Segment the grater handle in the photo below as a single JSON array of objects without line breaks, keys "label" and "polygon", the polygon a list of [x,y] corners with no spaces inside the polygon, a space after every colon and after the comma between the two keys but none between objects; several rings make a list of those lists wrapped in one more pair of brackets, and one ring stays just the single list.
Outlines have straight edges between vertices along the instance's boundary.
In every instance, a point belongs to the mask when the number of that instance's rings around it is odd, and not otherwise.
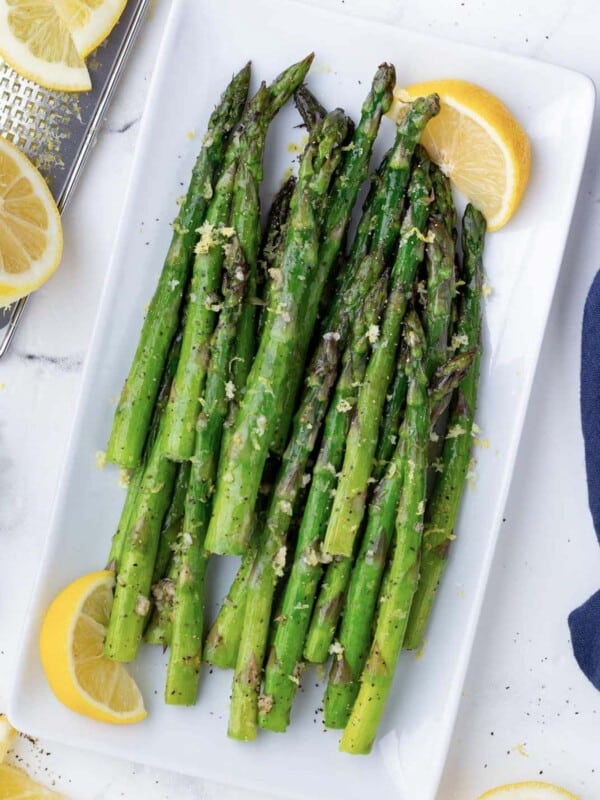
[{"label": "grater handle", "polygon": [[[149,4],[150,0],[130,0],[135,6],[130,17],[125,34],[117,53],[109,76],[102,90],[85,138],[72,166],[68,181],[57,201],[58,208],[62,212],[66,205],[88,155],[122,71]],[[14,337],[28,299],[26,295],[4,312],[9,314],[8,321],[0,331],[3,335],[0,339],[0,358],[6,354]]]}]

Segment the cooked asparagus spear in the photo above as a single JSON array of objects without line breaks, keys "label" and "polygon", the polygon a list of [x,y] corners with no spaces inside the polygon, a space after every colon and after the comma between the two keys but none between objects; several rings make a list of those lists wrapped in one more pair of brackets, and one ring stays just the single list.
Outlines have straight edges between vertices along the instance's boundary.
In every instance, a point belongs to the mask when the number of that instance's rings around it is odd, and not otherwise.
[{"label": "cooked asparagus spear", "polygon": [[[285,240],[289,211],[291,200],[296,184],[295,176],[290,176],[284,182],[274,198],[269,211],[266,228],[260,250],[258,278],[258,295],[265,298],[265,305],[269,307],[268,290],[272,280],[272,270],[279,268],[283,254],[283,247]],[[261,314],[261,319],[264,323],[264,314]]]},{"label": "cooked asparagus spear", "polygon": [[203,393],[210,355],[210,345],[219,307],[217,302],[223,263],[223,246],[233,229],[229,227],[232,200],[238,161],[234,160],[221,176],[217,184],[203,226],[199,229],[200,238],[196,248],[180,357],[165,414],[166,456],[175,461],[183,461],[192,457],[196,435],[195,423]]},{"label": "cooked asparagus spear", "polygon": [[294,92],[294,102],[307,130],[311,131],[323,118],[326,115],[327,111],[316,97],[312,93],[304,83]]},{"label": "cooked asparagus spear", "polygon": [[[367,525],[350,579],[338,639],[339,651],[332,664],[328,685],[324,697],[324,722],[327,727],[344,728],[359,689],[359,678],[365,664],[371,639],[372,625],[381,582],[388,559],[403,478],[407,447],[411,434],[412,419],[408,418],[403,423],[393,456],[383,476],[376,486],[370,502]],[[470,368],[474,355],[473,350],[451,359],[439,369],[429,393],[429,416],[430,430],[436,424],[438,410],[445,395],[451,395]],[[408,351],[403,372],[408,382],[408,366],[415,358],[415,354]],[[421,346],[417,339],[417,348]]]},{"label": "cooked asparagus spear", "polygon": [[[245,392],[247,380],[256,351],[257,342],[256,329],[257,307],[255,299],[257,292],[257,263],[261,234],[259,189],[263,178],[262,155],[264,148],[264,136],[258,136],[254,141],[254,145],[242,163],[238,173],[233,210],[233,225],[238,235],[249,270],[248,297],[238,328],[236,349],[232,378],[237,398],[231,412],[237,409]],[[277,77],[269,89],[271,96],[271,115],[275,115],[302,82],[312,62],[314,54],[310,54],[306,58],[294,65]],[[230,445],[229,439],[235,429],[230,426],[223,445],[223,451],[228,453]]]},{"label": "cooked asparagus spear", "polygon": [[405,343],[401,341],[395,372],[390,390],[387,396],[381,424],[376,453],[376,461],[373,476],[377,481],[382,478],[395,450],[398,439],[398,434],[403,416],[408,385],[408,378],[406,372],[406,363],[407,355]]},{"label": "cooked asparagus spear", "polygon": [[277,287],[272,293],[273,308],[269,308],[257,355],[254,361],[227,450],[221,453],[225,469],[221,472],[216,491],[206,545],[210,552],[238,554],[244,551],[252,528],[254,511],[264,465],[281,410],[288,400],[288,378],[295,359],[305,360],[299,341],[299,330],[308,323],[305,302],[308,285],[317,280],[323,266],[319,260],[319,225],[314,213],[321,197],[328,191],[330,179],[341,156],[340,147],[345,138],[346,118],[339,110],[327,115],[313,133],[301,162],[297,186],[292,199],[286,245]]},{"label": "cooked asparagus spear", "polygon": [[320,548],[323,525],[318,521],[327,518],[322,509],[329,504],[331,487],[335,480],[336,467],[330,460],[341,447],[346,434],[348,413],[344,410],[356,392],[355,385],[364,373],[370,345],[366,334],[371,324],[377,324],[387,295],[387,275],[383,274],[365,300],[363,310],[356,321],[356,329],[352,343],[344,355],[341,373],[324,426],[323,442],[312,475],[311,485],[300,528],[292,570],[286,585],[274,639],[266,669],[264,694],[268,701],[263,705],[259,719],[260,725],[271,730],[282,731],[287,727],[290,711],[297,687],[289,676],[297,675],[301,665],[304,642],[319,579],[322,572]]},{"label": "cooked asparagus spear", "polygon": [[[324,543],[325,551],[333,555],[351,556],[355,539],[363,517],[369,479],[371,475],[378,436],[381,414],[396,362],[400,330],[407,304],[412,292],[412,285],[422,254],[422,230],[428,213],[429,195],[425,203],[422,184],[426,177],[426,170],[421,162],[421,167],[415,170],[411,186],[414,195],[410,199],[410,205],[402,223],[401,240],[392,272],[389,301],[375,348],[358,396],[357,405],[347,438],[342,471],[338,483]],[[417,111],[408,161],[403,163],[402,171],[407,170],[406,183],[410,169],[410,158],[416,146],[415,135],[439,109],[439,101],[436,95],[415,101],[409,113],[414,109]]]},{"label": "cooked asparagus spear", "polygon": [[451,237],[453,242],[456,242],[457,234],[457,215],[452,193],[451,183],[449,178],[444,174],[438,165],[432,163],[431,176],[434,198],[434,206],[435,210],[443,220]]},{"label": "cooked asparagus spear", "polygon": [[[396,275],[401,274],[400,287],[404,286],[404,298],[400,295],[399,302],[405,306],[412,291],[412,283],[419,264],[423,257],[423,231],[427,221],[431,199],[431,184],[429,178],[430,160],[420,150],[411,178],[408,190],[409,208],[402,223],[401,236],[395,267]],[[304,653],[307,660],[318,664],[326,660],[335,634],[352,569],[352,554],[334,559],[327,570],[307,635]],[[366,474],[365,495],[370,481],[376,480],[379,460],[373,467],[373,478]],[[370,420],[373,440],[369,444],[374,447],[380,432]],[[357,420],[356,415],[352,421],[347,441],[351,441],[354,426]],[[394,358],[389,363],[389,369],[394,370]],[[367,384],[370,365],[363,384]],[[376,351],[370,363],[378,356]],[[335,498],[332,505],[335,509]]]},{"label": "cooked asparagus spear", "polygon": [[228,406],[227,390],[230,363],[235,350],[236,331],[242,311],[248,277],[247,268],[238,239],[234,237],[227,248],[222,294],[223,304],[211,343],[211,355],[202,407],[196,424],[197,432],[194,455],[185,503],[185,515],[179,543],[179,569],[175,586],[170,653],[165,691],[165,700],[168,704],[193,705],[196,699],[202,650],[204,609],[204,581],[207,562],[204,543],[211,507],[212,496],[218,461],[222,429]]},{"label": "cooked asparagus spear", "polygon": [[415,649],[422,646],[424,634],[440,579],[446,562],[448,550],[456,522],[471,455],[471,434],[475,412],[479,374],[481,326],[480,301],[482,278],[482,258],[486,225],[483,215],[469,204],[463,217],[462,232],[464,289],[458,327],[458,335],[463,338],[465,348],[476,348],[476,355],[469,371],[461,384],[451,407],[447,432],[453,434],[445,439],[442,455],[442,472],[438,475],[427,509],[420,580],[411,610],[404,646],[408,649]]},{"label": "cooked asparagus spear", "polygon": [[452,305],[455,293],[454,270],[454,244],[445,220],[437,214],[430,219],[426,252],[427,278],[427,299],[424,315],[424,325],[426,333],[428,351],[427,355],[426,372],[430,378],[437,369],[447,358],[452,311]]},{"label": "cooked asparagus spear", "polygon": [[[370,91],[363,104],[360,121],[345,151],[344,157],[323,211],[325,218],[321,234],[319,257],[321,280],[311,282],[308,288],[305,317],[300,333],[302,341],[301,351],[306,351],[313,332],[313,321],[316,317],[322,294],[334,266],[339,258],[358,193],[368,174],[368,166],[382,116],[390,106],[396,71],[391,65],[382,64],[375,74]],[[293,412],[293,403],[289,403],[283,409],[276,426],[272,449],[280,453],[285,445]],[[288,393],[291,398],[295,398],[301,383],[304,365],[302,359],[297,359],[291,369],[288,382]],[[342,293],[346,291],[350,275],[360,264],[361,256],[356,253],[358,257],[347,265],[345,283]],[[331,318],[336,313],[333,308],[327,323],[328,330],[334,330]],[[375,218],[378,223],[382,217],[390,218],[398,215],[381,213]],[[390,187],[390,198],[401,196],[403,192],[395,194],[394,187]]]},{"label": "cooked asparagus spear", "polygon": [[397,513],[394,553],[380,599],[377,620],[367,662],[362,674],[360,688],[340,744],[340,749],[350,753],[366,753],[370,752],[392,683],[397,661],[401,651],[411,604],[417,584],[425,502],[429,427],[427,380],[424,368],[425,341],[420,322],[415,312],[409,312],[406,321],[406,334],[411,352],[411,357],[407,365],[409,372],[409,387],[407,399],[406,422],[402,429],[405,457],[402,469],[403,474],[401,494]]},{"label": "cooked asparagus spear", "polygon": [[[208,347],[215,317],[211,298],[218,290],[221,275],[222,255],[219,227],[227,227],[232,202],[232,221],[250,268],[249,285],[249,297],[255,298],[257,285],[256,265],[260,240],[260,212],[259,189],[262,178],[262,162],[267,131],[274,116],[291,95],[308,70],[312,56],[289,68],[276,78],[271,86],[262,85],[251,100],[243,116],[240,130],[235,136],[225,157],[226,162],[231,161],[215,191],[204,226],[200,229],[201,237],[197,246],[198,254],[194,268],[190,296],[191,300],[186,321],[182,353],[167,410],[167,455],[174,460],[190,459],[194,451],[195,431],[194,424],[199,408],[208,359]],[[242,328],[254,319],[255,306],[248,304],[243,312],[249,321],[241,321]],[[226,176],[230,177],[225,188],[220,186]]]},{"label": "cooked asparagus spear", "polygon": [[258,695],[269,630],[274,592],[278,577],[282,575],[286,559],[286,537],[292,518],[297,497],[301,489],[307,461],[313,449],[322,424],[335,380],[335,366],[337,362],[337,343],[335,337],[327,334],[326,347],[321,350],[323,356],[307,379],[306,391],[295,419],[293,432],[284,456],[269,505],[265,524],[259,540],[257,553],[248,578],[244,622],[233,681],[228,736],[247,741],[255,738],[258,713]]},{"label": "cooked asparagus spear", "polygon": [[115,573],[119,571],[121,554],[124,540],[131,521],[131,516],[135,509],[137,496],[142,480],[145,468],[145,464],[154,444],[166,405],[172,382],[177,366],[181,345],[181,334],[177,334],[170,348],[150,426],[142,463],[134,469],[130,477],[126,498],[116,532],[112,539],[108,562],[108,568],[114,569]]},{"label": "cooked asparagus spear", "polygon": [[256,556],[258,540],[258,536],[254,534],[244,554],[239,568],[227,594],[205,640],[203,656],[205,661],[210,664],[222,668],[235,668],[243,627],[247,595],[247,581]]},{"label": "cooked asparagus spear", "polygon": [[163,522],[154,569],[152,585],[166,577],[172,559],[173,549],[179,537],[184,517],[185,505],[185,499],[188,487],[190,474],[190,464],[187,462],[180,465],[174,488],[171,504]]},{"label": "cooked asparagus spear", "polygon": [[136,657],[150,605],[150,594],[154,567],[163,520],[171,502],[178,466],[164,457],[164,419],[163,415],[156,439],[151,449],[138,490],[126,534],[123,539],[117,583],[104,649],[105,655],[117,661],[132,661]]},{"label": "cooked asparagus spear", "polygon": [[210,119],[204,143],[193,170],[190,184],[174,225],[172,239],[158,284],[146,316],[135,355],[116,411],[107,452],[107,459],[127,468],[136,467],[140,462],[161,378],[171,343],[179,325],[180,309],[188,280],[192,253],[197,236],[196,231],[203,221],[223,159],[230,133],[240,119],[246,100],[250,77],[249,63],[231,81]]}]

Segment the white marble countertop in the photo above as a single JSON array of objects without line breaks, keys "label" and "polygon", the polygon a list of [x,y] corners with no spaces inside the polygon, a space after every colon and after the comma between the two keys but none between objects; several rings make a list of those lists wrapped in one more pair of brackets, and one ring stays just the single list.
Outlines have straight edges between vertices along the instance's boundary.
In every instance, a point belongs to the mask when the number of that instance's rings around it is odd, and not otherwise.
[{"label": "white marble countertop", "polygon": [[[440,800],[473,800],[486,788],[509,781],[540,779],[560,783],[586,800],[600,797],[600,765],[597,749],[600,697],[578,670],[571,655],[566,615],[600,586],[600,555],[588,513],[578,403],[580,325],[586,290],[600,264],[600,119],[597,111],[588,161],[536,378],[501,535],[453,741],[439,795]],[[8,696],[21,628],[38,565],[76,401],[82,369],[125,190],[146,93],[169,3],[159,0],[153,6],[78,189],[64,219],[66,245],[62,268],[31,302],[10,354],[0,362],[0,547],[3,569],[0,591],[0,712]],[[402,0],[310,0],[346,12],[375,17],[412,29],[546,60],[588,73],[600,85],[598,46],[600,7],[596,0]],[[31,770],[73,799],[109,798],[249,800],[257,795],[97,756],[44,742],[32,743],[22,737],[16,753]]]}]

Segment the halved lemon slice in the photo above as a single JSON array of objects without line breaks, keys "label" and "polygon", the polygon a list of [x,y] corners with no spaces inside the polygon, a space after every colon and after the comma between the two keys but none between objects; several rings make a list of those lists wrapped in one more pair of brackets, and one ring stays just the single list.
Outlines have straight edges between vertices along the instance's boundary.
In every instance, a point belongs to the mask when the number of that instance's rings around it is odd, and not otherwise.
[{"label": "halved lemon slice", "polygon": [[479,797],[478,800],[579,800],[576,796],[559,787],[547,783],[537,782],[525,782],[521,783],[511,784],[492,789]]},{"label": "halved lemon slice", "polygon": [[508,109],[499,99],[481,87],[465,81],[450,79],[415,84],[405,89],[395,89],[395,100],[389,113],[396,119],[402,114],[406,101],[436,92],[441,98],[441,112],[429,122],[423,134],[422,142],[432,158],[451,179],[456,186],[486,217],[489,231],[500,229],[514,214],[520,203],[529,179],[531,160],[531,149],[527,135]]},{"label": "halved lemon slice", "polygon": [[72,36],[75,45],[80,56],[85,57],[104,41],[118,21],[126,5],[127,0],[54,0],[56,7]]},{"label": "halved lemon slice", "polygon": [[0,0],[0,56],[21,75],[51,89],[67,91],[85,91],[91,88],[90,76],[83,60],[77,51],[73,38],[53,3],[48,0]]},{"label": "halved lemon slice", "polygon": [[62,253],[63,241],[60,215],[53,198],[43,177],[23,153],[5,139],[0,136],[0,306],[9,304],[37,288],[48,279],[59,265]]},{"label": "halved lemon slice", "polygon": [[0,764],[0,800],[41,800],[46,800],[52,798],[55,800],[59,800],[62,796],[34,781],[26,775],[26,773],[15,767],[4,764]]},{"label": "halved lemon slice", "polygon": [[40,636],[40,656],[47,679],[56,697],[69,708],[96,720],[120,724],[138,722],[147,716],[140,691],[124,665],[105,658],[103,654],[104,641],[113,599],[114,574],[109,571],[99,571],[84,576],[76,580],[59,593],[46,612]]}]

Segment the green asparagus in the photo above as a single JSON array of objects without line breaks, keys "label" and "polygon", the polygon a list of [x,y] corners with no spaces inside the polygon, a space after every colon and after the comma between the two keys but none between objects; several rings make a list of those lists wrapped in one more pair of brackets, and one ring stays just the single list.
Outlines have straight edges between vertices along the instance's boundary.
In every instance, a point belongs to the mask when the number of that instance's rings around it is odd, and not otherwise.
[{"label": "green asparagus", "polygon": [[319,227],[314,213],[321,197],[328,191],[330,178],[341,155],[340,147],[345,137],[346,121],[342,112],[336,111],[327,115],[313,133],[301,162],[297,186],[292,199],[285,249],[277,287],[272,293],[273,308],[269,308],[257,355],[253,364],[236,422],[226,450],[222,454],[226,467],[218,481],[206,544],[208,551],[227,554],[242,554],[245,548],[252,528],[254,509],[264,466],[277,422],[288,397],[288,377],[294,359],[305,360],[297,337],[301,326],[306,324],[307,309],[304,302],[309,286],[322,268],[318,258]]},{"label": "green asparagus", "polygon": [[[380,419],[396,361],[400,329],[412,288],[416,272],[423,255],[423,230],[428,218],[430,198],[427,162],[421,161],[413,173],[409,190],[409,207],[402,223],[401,237],[395,262],[392,271],[390,296],[381,328],[376,331],[377,340],[359,394],[347,439],[342,470],[337,486],[324,543],[324,550],[332,555],[351,557],[355,539],[363,517],[369,479],[371,475],[378,437]],[[431,96],[424,105],[419,118],[423,127],[439,107],[438,96]],[[412,152],[416,144],[413,139]]]},{"label": "green asparagus", "polygon": [[205,641],[203,656],[205,661],[210,664],[222,668],[235,668],[242,632],[246,605],[248,577],[256,556],[258,536],[254,534],[244,554],[239,568],[214,622],[211,627]]},{"label": "green asparagus", "polygon": [[112,539],[108,562],[108,568],[118,572],[123,543],[135,506],[137,494],[143,477],[146,461],[155,441],[163,414],[167,403],[172,381],[176,370],[180,352],[182,336],[178,333],[173,342],[168,354],[155,407],[153,412],[148,435],[144,450],[142,463],[130,473],[126,498],[116,532]]},{"label": "green asparagus", "polygon": [[[264,126],[257,136],[244,136],[248,140],[253,141],[253,145],[241,163],[234,197],[233,216],[233,225],[238,235],[249,269],[248,301],[244,308],[238,329],[235,359],[233,365],[233,381],[237,397],[234,407],[236,410],[244,394],[247,381],[255,354],[257,341],[256,330],[257,307],[255,299],[258,287],[257,262],[261,236],[259,191],[263,175],[262,156],[264,149],[266,132],[268,126]],[[275,115],[302,82],[315,56],[311,54],[279,75],[268,89],[271,97],[271,117]],[[230,439],[235,429],[231,425],[225,438],[223,451],[228,453],[231,446]]]},{"label": "green asparagus", "polygon": [[455,294],[454,275],[454,242],[443,219],[435,213],[429,223],[426,264],[427,268],[427,300],[425,308],[424,321],[428,349],[426,371],[430,378],[436,370],[447,358],[453,299]]},{"label": "green asparagus", "polygon": [[184,517],[185,499],[188,487],[190,474],[190,463],[185,463],[180,465],[175,483],[171,504],[163,522],[154,569],[152,585],[166,577],[172,558],[174,548],[179,536]]},{"label": "green asparagus", "polygon": [[140,462],[161,378],[171,343],[179,325],[180,309],[188,280],[197,229],[203,221],[223,159],[230,134],[242,115],[250,79],[249,63],[231,81],[210,119],[203,146],[193,170],[189,188],[174,225],[172,239],[159,282],[145,319],[137,349],[116,411],[106,457],[124,468],[135,468]]},{"label": "green asparagus", "polygon": [[[370,503],[366,528],[350,580],[338,639],[337,652],[332,664],[328,685],[324,697],[324,722],[327,727],[343,728],[347,721],[359,688],[359,680],[369,649],[372,627],[380,585],[386,567],[406,462],[407,444],[412,434],[413,420],[408,416],[400,430],[395,452],[383,476],[375,487]],[[429,392],[429,422],[431,431],[436,421],[438,412],[445,395],[451,396],[455,388],[460,384],[471,365],[474,353],[470,351],[450,359],[438,372]],[[408,382],[409,366],[420,354],[408,352],[402,373]],[[421,344],[417,337],[415,346],[420,350]]]},{"label": "green asparagus", "polygon": [[469,466],[471,450],[471,434],[475,411],[479,373],[481,328],[480,299],[482,280],[482,258],[486,223],[483,215],[469,204],[464,214],[462,226],[463,268],[465,284],[457,333],[463,339],[465,348],[476,348],[476,355],[470,369],[459,388],[450,412],[447,435],[442,454],[442,472],[438,475],[427,509],[420,579],[409,620],[405,643],[406,649],[416,649],[422,646],[424,634],[440,579],[446,562],[448,550],[456,523],[462,494]]},{"label": "green asparagus", "polygon": [[163,520],[169,507],[179,466],[164,457],[164,416],[154,443],[151,449],[132,511],[127,531],[123,539],[119,570],[104,649],[106,656],[117,661],[133,661],[136,657],[150,607],[150,596],[153,573]]},{"label": "green asparagus", "polygon": [[[265,697],[269,699],[263,704],[259,720],[261,726],[276,731],[286,730],[296,686],[289,676],[297,675],[300,667],[305,636],[308,627],[317,586],[322,570],[320,547],[324,525],[318,522],[326,519],[323,509],[329,507],[331,487],[335,480],[336,467],[332,461],[346,435],[348,414],[344,410],[356,392],[355,385],[364,373],[370,345],[366,334],[370,325],[378,323],[387,295],[387,274],[380,276],[364,302],[362,313],[357,318],[352,343],[344,355],[342,369],[324,426],[323,442],[312,475],[310,490],[302,518],[292,570],[284,592],[281,611],[265,674]],[[381,271],[379,265],[375,265],[375,276]],[[366,264],[374,263],[374,259],[365,259]],[[372,280],[366,270],[365,278]]]},{"label": "green asparagus", "polygon": [[[425,503],[429,425],[427,378],[424,368],[425,341],[420,322],[415,312],[409,312],[406,323],[407,335],[411,355],[407,367],[409,371],[409,388],[407,397],[406,424],[402,429],[405,453],[401,492],[396,521],[395,546],[389,572],[379,599],[379,609],[373,638],[357,697],[341,739],[340,750],[360,755],[370,752],[392,683],[397,661],[401,651],[411,604],[417,585]],[[338,654],[343,659],[343,651]]]},{"label": "green asparagus", "polygon": [[[395,70],[391,65],[383,64],[378,69],[373,79],[371,89],[363,104],[360,121],[349,144],[344,148],[345,154],[324,209],[325,218],[321,233],[321,241],[319,250],[320,280],[309,282],[303,325],[300,330],[301,343],[300,352],[306,352],[313,331],[313,327],[324,288],[327,284],[333,268],[339,258],[359,190],[367,177],[370,158],[382,116],[390,106],[395,80]],[[288,403],[282,410],[276,425],[272,449],[276,452],[281,452],[284,446],[293,412],[293,403]],[[301,383],[304,366],[303,359],[296,359],[290,371],[287,390],[290,397],[295,398]],[[392,191],[391,196],[398,200],[402,192],[397,195]],[[354,265],[360,264],[360,259]]]},{"label": "green asparagus", "polygon": [[234,236],[227,248],[222,295],[224,299],[211,343],[211,355],[202,407],[196,424],[197,432],[194,455],[185,503],[185,515],[179,543],[179,569],[175,588],[170,653],[165,691],[165,699],[168,704],[191,705],[196,701],[202,650],[204,609],[204,582],[207,560],[204,544],[210,513],[223,424],[227,411],[228,399],[227,394],[230,361],[235,351],[236,332],[243,306],[247,281],[247,269],[239,242]]},{"label": "green asparagus", "polygon": [[334,336],[327,334],[326,346],[322,351],[323,356],[307,379],[306,391],[294,422],[294,428],[282,462],[270,502],[265,524],[260,536],[257,553],[248,578],[245,617],[233,681],[228,736],[242,740],[255,739],[259,702],[259,689],[268,636],[275,587],[279,576],[283,574],[286,558],[286,536],[292,519],[295,503],[302,486],[306,465],[313,449],[322,424],[335,380],[335,366],[337,362],[337,343]]},{"label": "green asparagus", "polygon": [[294,94],[294,102],[307,130],[311,131],[323,118],[326,115],[327,111],[319,101],[312,93],[304,83],[298,88]]}]

